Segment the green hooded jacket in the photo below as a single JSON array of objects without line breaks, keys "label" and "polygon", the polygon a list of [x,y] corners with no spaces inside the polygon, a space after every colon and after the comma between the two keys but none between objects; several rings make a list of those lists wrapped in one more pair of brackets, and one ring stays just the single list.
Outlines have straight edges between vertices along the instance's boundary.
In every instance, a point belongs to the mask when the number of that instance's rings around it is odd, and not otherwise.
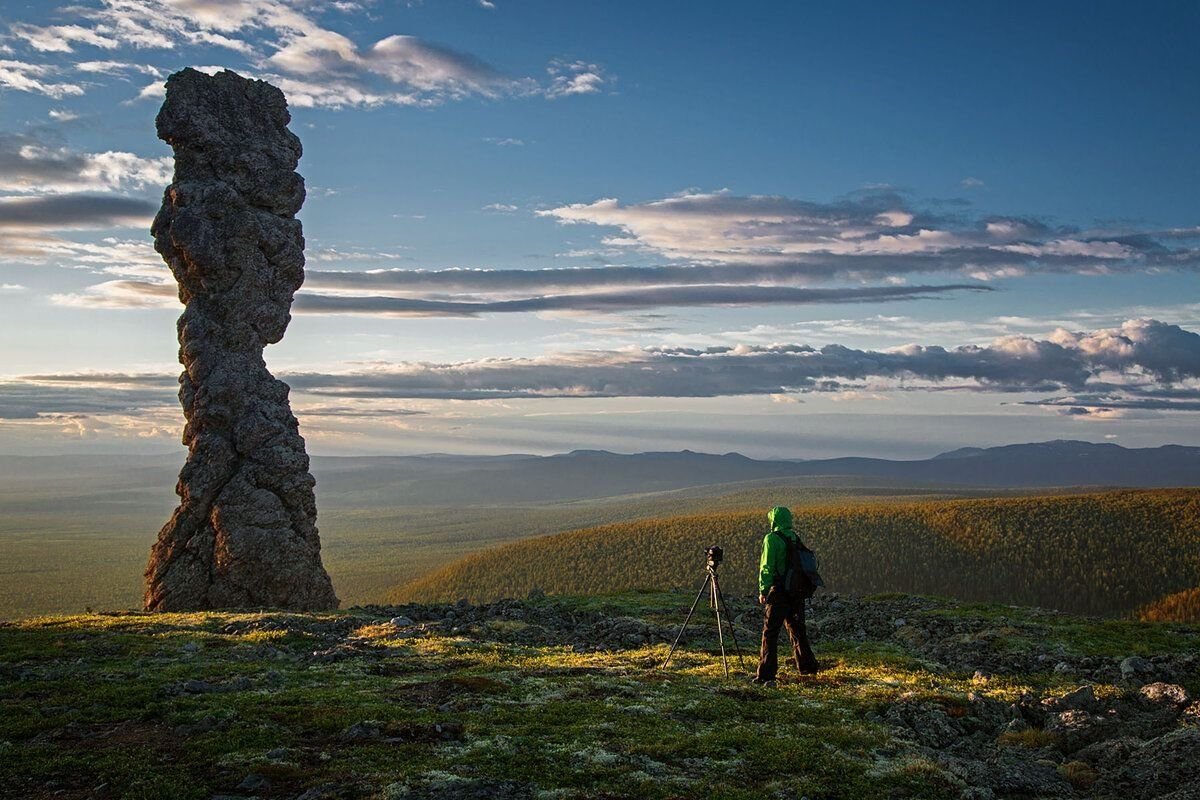
[{"label": "green hooded jacket", "polygon": [[764,535],[759,574],[759,595],[767,595],[772,585],[783,580],[787,567],[787,546],[780,536],[786,537],[793,542],[799,541],[793,529],[792,513],[785,507],[774,507],[767,514],[772,533]]}]

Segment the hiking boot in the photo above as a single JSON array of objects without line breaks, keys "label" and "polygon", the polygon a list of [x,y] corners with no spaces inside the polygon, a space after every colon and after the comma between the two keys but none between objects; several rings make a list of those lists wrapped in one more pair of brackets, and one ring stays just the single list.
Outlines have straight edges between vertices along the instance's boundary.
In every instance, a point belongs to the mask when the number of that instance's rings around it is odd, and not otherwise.
[{"label": "hiking boot", "polygon": [[777,684],[775,679],[763,679],[756,676],[750,680],[750,684],[767,688],[775,687]]}]

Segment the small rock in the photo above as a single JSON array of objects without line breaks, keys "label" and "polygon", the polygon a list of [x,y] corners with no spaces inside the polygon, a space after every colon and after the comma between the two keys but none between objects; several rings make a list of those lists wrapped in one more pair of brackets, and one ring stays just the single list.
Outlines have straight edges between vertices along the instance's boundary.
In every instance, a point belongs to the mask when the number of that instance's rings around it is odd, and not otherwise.
[{"label": "small rock", "polygon": [[194,653],[198,652],[201,648],[200,644],[193,641],[189,641],[183,645],[181,649],[186,653]]},{"label": "small rock", "polygon": [[413,620],[405,616],[399,616],[391,618],[390,622],[391,625],[397,627],[406,627],[415,624]]},{"label": "small rock", "polygon": [[1121,661],[1119,667],[1123,679],[1130,680],[1136,680],[1150,675],[1154,673],[1154,667],[1151,662],[1146,659],[1139,656],[1130,656]]},{"label": "small rock", "polygon": [[341,741],[348,743],[354,743],[374,740],[382,737],[382,727],[381,723],[370,720],[356,723],[345,730],[340,737]]},{"label": "small rock", "polygon": [[268,751],[264,754],[266,758],[273,761],[280,761],[286,759],[289,753],[288,749],[283,747],[279,747]]},{"label": "small rock", "polygon": [[261,789],[268,789],[270,786],[270,781],[263,776],[256,773],[250,773],[243,778],[241,782],[237,785],[236,789],[240,791],[257,791]]},{"label": "small rock", "polygon": [[1009,721],[1004,728],[1003,732],[1011,734],[1020,733],[1029,729],[1029,725],[1024,719],[1018,718],[1014,718]]},{"label": "small rock", "polygon": [[1093,711],[1097,708],[1098,702],[1092,685],[1084,685],[1059,697],[1051,699],[1051,705],[1059,709]]},{"label": "small rock", "polygon": [[893,620],[893,627],[899,628],[905,626],[907,623],[906,619],[902,618],[898,618]]},{"label": "small rock", "polygon": [[1058,674],[1065,674],[1073,672],[1072,666],[1068,663],[1064,661],[1060,661],[1054,665],[1053,671]]}]

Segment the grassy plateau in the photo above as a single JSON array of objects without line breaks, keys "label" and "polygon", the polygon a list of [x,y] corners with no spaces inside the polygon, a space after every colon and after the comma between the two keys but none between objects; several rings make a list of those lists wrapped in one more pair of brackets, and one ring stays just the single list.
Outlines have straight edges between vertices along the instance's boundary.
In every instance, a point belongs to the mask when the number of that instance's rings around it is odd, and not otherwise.
[{"label": "grassy plateau", "polygon": [[[1183,786],[1187,775],[1137,773],[1139,763],[1168,764],[1172,748],[1194,746],[1200,733],[1200,706],[1152,710],[1140,664],[1176,681],[1179,692],[1200,692],[1195,652],[1200,643],[1197,626],[1081,618],[1030,609],[897,596],[816,599],[810,617],[823,672],[800,680],[785,665],[778,688],[752,688],[734,659],[734,676],[723,675],[711,617],[698,621],[667,671],[657,669],[692,597],[689,592],[505,601],[491,605],[375,606],[322,615],[274,612],[166,614],[119,613],[33,618],[0,624],[0,796],[8,798],[380,798],[894,798],[1151,796],[1164,780]],[[1083,682],[1089,709],[1130,719],[1123,757],[1102,751],[1061,723],[1063,704]],[[735,598],[732,609],[743,648],[754,639],[758,609]]]}]

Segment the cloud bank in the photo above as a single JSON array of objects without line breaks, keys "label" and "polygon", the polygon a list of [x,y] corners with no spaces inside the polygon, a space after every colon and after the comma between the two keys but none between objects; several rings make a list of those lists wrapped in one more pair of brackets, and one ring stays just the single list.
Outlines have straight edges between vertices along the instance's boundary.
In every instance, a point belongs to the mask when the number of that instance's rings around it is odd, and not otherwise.
[{"label": "cloud bank", "polygon": [[[535,358],[495,358],[453,363],[391,363],[343,372],[292,372],[281,375],[298,394],[325,399],[332,409],[351,400],[389,401],[398,399],[475,400],[524,398],[707,397],[750,395],[787,397],[807,393],[852,393],[853,398],[888,390],[913,392],[948,391],[1003,394],[1068,391],[1069,396],[1032,402],[1054,408],[1152,408],[1157,411],[1195,411],[1200,400],[1200,334],[1155,319],[1129,320],[1119,327],[1083,332],[1059,330],[1043,340],[1024,336],[1002,336],[989,344],[949,348],[914,344],[887,350],[863,350],[835,344],[818,347],[801,344],[743,345],[700,348],[664,347],[558,353]],[[7,382],[0,394],[0,416],[29,419],[40,414],[136,409],[151,404],[170,404],[175,379],[165,374],[30,375]],[[1108,399],[1090,404],[1079,399],[1087,394]]]}]

